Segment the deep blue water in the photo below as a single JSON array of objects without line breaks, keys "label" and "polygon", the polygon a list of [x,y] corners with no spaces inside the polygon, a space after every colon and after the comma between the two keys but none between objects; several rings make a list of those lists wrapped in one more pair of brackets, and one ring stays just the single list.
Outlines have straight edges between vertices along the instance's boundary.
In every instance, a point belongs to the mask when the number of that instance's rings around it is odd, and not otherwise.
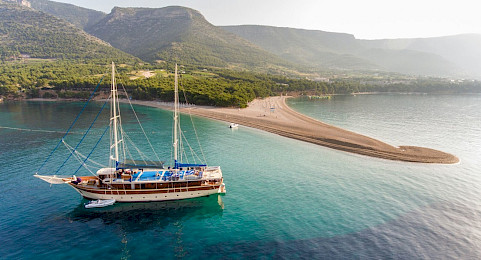
[{"label": "deep blue water", "polygon": [[[359,95],[355,96],[337,96],[330,100],[307,101],[300,99],[289,100],[290,107],[325,122],[377,138],[393,145],[419,145],[442,150],[457,155],[461,161],[454,165],[433,165],[397,162],[355,155],[289,139],[245,127],[233,130],[225,123],[199,118],[193,118],[209,165],[221,165],[228,194],[175,202],[119,204],[108,208],[89,210],[83,208],[84,200],[72,189],[64,185],[50,185],[32,176],[55,146],[82,106],[78,103],[23,102],[0,104],[0,126],[58,131],[54,132],[35,132],[0,128],[0,259],[83,259],[104,257],[110,259],[194,258],[231,259],[251,258],[408,259],[481,259],[481,184],[479,156],[481,152],[481,96],[395,95]],[[146,107],[135,107],[161,159],[171,158],[171,112]],[[71,145],[76,144],[102,104],[92,104],[66,141]],[[87,155],[104,129],[107,115],[103,115],[80,151]],[[40,173],[55,172],[67,156],[66,149],[60,148]],[[125,113],[123,119],[124,128],[133,140],[143,140],[132,116]],[[93,160],[106,164],[108,157],[108,141],[106,137],[92,155]],[[77,169],[79,163],[71,158],[60,172],[68,175]],[[193,137],[192,128],[184,127],[184,135]],[[190,117],[182,116],[182,122],[190,121]],[[152,156],[147,146],[142,152]]]}]

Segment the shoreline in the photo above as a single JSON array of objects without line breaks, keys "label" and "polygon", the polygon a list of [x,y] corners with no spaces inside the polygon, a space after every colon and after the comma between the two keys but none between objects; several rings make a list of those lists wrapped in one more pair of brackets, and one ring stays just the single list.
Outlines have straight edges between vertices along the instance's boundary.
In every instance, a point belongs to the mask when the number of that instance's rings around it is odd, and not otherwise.
[{"label": "shoreline", "polygon": [[[257,99],[249,103],[248,107],[243,109],[233,108],[222,108],[195,106],[185,108],[181,108],[181,112],[225,122],[236,123],[240,125],[247,126],[286,137],[319,145],[342,151],[373,157],[398,161],[425,163],[453,164],[459,162],[458,158],[451,154],[429,148],[413,146],[402,146],[396,147],[375,139],[324,123],[295,111],[286,105],[285,101],[287,97],[281,97],[277,96],[264,99]],[[170,110],[172,110],[172,107],[164,105],[157,101],[145,101],[131,100],[132,104],[154,107]]]}]

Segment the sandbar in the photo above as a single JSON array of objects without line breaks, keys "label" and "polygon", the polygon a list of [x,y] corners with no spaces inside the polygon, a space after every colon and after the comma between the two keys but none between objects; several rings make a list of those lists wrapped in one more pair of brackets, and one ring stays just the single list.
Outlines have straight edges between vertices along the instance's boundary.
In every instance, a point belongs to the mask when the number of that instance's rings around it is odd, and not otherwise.
[{"label": "sandbar", "polygon": [[[459,162],[458,158],[451,154],[428,148],[412,146],[393,146],[378,140],[360,134],[327,124],[297,112],[287,106],[285,96],[280,97],[276,96],[263,99],[257,99],[249,103],[247,108],[242,109],[234,108],[222,108],[195,106],[181,108],[181,112],[203,117],[237,124],[262,130],[282,136],[319,145],[343,151],[373,157],[391,160],[410,162],[427,163],[452,164]],[[173,109],[166,103],[151,101],[132,101],[132,103],[166,109]]]}]

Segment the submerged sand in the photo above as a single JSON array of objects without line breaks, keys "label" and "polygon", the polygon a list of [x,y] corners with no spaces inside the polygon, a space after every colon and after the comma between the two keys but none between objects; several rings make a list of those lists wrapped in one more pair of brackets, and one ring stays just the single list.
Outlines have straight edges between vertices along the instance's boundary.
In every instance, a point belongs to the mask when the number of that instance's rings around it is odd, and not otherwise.
[{"label": "submerged sand", "polygon": [[[293,110],[286,105],[286,97],[270,97],[265,99],[257,99],[251,102],[246,109],[202,107],[195,106],[181,109],[182,113],[188,113],[199,116],[255,128],[287,137],[343,151],[374,157],[392,160],[412,162],[431,163],[440,163],[447,164],[456,163],[460,160],[455,156],[441,151],[422,147],[410,146],[402,146],[396,147],[372,138],[336,127],[314,119]],[[167,109],[173,109],[168,104],[154,101],[133,101],[133,103]]]}]

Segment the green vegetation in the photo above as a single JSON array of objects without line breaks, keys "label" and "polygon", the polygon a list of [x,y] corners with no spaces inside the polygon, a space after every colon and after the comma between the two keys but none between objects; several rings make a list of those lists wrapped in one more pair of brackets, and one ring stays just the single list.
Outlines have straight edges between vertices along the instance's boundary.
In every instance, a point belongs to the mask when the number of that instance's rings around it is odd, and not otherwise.
[{"label": "green vegetation", "polygon": [[[68,9],[68,5],[42,0],[35,0],[37,7],[77,24],[118,48],[151,62],[145,64],[139,59],[117,49],[59,18],[14,4],[4,3],[0,0],[0,94],[9,98],[29,98],[33,97],[85,99],[100,80],[104,77],[99,95],[106,98],[110,83],[110,64],[112,60],[117,64],[120,87],[125,87],[129,96],[135,99],[172,101],[173,97],[173,62],[189,65],[180,67],[182,94],[181,101],[203,105],[244,107],[255,98],[281,94],[302,95],[326,95],[365,92],[477,93],[481,93],[481,83],[477,81],[453,81],[438,78],[412,77],[391,73],[368,70],[374,57],[390,66],[398,66],[397,61],[406,58],[404,65],[411,64],[415,57],[424,60],[409,67],[421,71],[418,65],[440,71],[447,67],[435,54],[424,55],[420,50],[397,51],[390,49],[368,53],[365,46],[351,35],[282,28],[250,26],[229,28],[255,36],[264,45],[272,45],[272,53],[291,55],[310,65],[331,60],[334,67],[346,69],[347,64],[355,64],[363,70],[328,70],[321,73],[324,78],[318,78],[318,73],[302,74],[296,66],[288,63],[245,40],[208,23],[200,13],[189,8],[171,7],[157,9],[141,8],[116,8],[107,16],[91,10],[79,8]],[[355,55],[362,53],[371,56],[369,63]],[[156,75],[147,78],[145,72],[151,72]],[[429,65],[434,62],[441,67]],[[384,62],[386,56],[392,57]],[[318,81],[308,79],[317,77]]]},{"label": "green vegetation", "polygon": [[29,0],[33,9],[37,10],[42,11],[65,20],[82,29],[89,27],[95,24],[104,17],[107,15],[102,12],[81,7],[70,4],[52,1],[44,0]]},{"label": "green vegetation", "polygon": [[[185,94],[181,94],[181,101],[200,105],[244,107],[255,98],[281,94],[304,95],[320,95],[347,94],[361,92],[411,92],[434,93],[481,93],[481,81],[449,81],[444,79],[430,78],[419,78],[415,79],[399,76],[398,78],[378,77],[347,78],[332,80],[328,82],[318,82],[306,79],[299,79],[278,75],[210,68],[209,70],[193,66],[182,66],[180,84]],[[0,65],[0,95],[54,98],[86,98],[104,75],[106,75],[101,84],[101,91],[108,92],[110,84],[110,65],[81,64],[63,61],[56,62],[30,63],[7,62]],[[173,100],[173,67],[147,64],[142,65],[135,65],[117,66],[119,87],[126,89],[130,97],[141,100],[156,100],[169,101]],[[158,73],[154,76],[147,78],[129,79],[131,74],[141,70],[151,70]]]},{"label": "green vegetation", "polygon": [[108,42],[117,48],[149,62],[154,62],[158,60],[201,66],[231,67],[240,68],[254,68],[258,70],[266,71],[270,69],[286,71],[295,66],[235,35],[227,32],[209,23],[198,11],[183,7],[168,7],[155,9],[147,8],[120,8],[116,7],[107,16],[94,26],[86,29],[88,33]]},{"label": "green vegetation", "polygon": [[62,20],[47,14],[14,4],[0,2],[0,60],[6,61],[13,60],[34,58],[70,60],[96,62],[104,64],[111,60],[121,63],[140,61],[138,59],[117,49],[113,48],[106,43],[88,34],[68,23]]}]

